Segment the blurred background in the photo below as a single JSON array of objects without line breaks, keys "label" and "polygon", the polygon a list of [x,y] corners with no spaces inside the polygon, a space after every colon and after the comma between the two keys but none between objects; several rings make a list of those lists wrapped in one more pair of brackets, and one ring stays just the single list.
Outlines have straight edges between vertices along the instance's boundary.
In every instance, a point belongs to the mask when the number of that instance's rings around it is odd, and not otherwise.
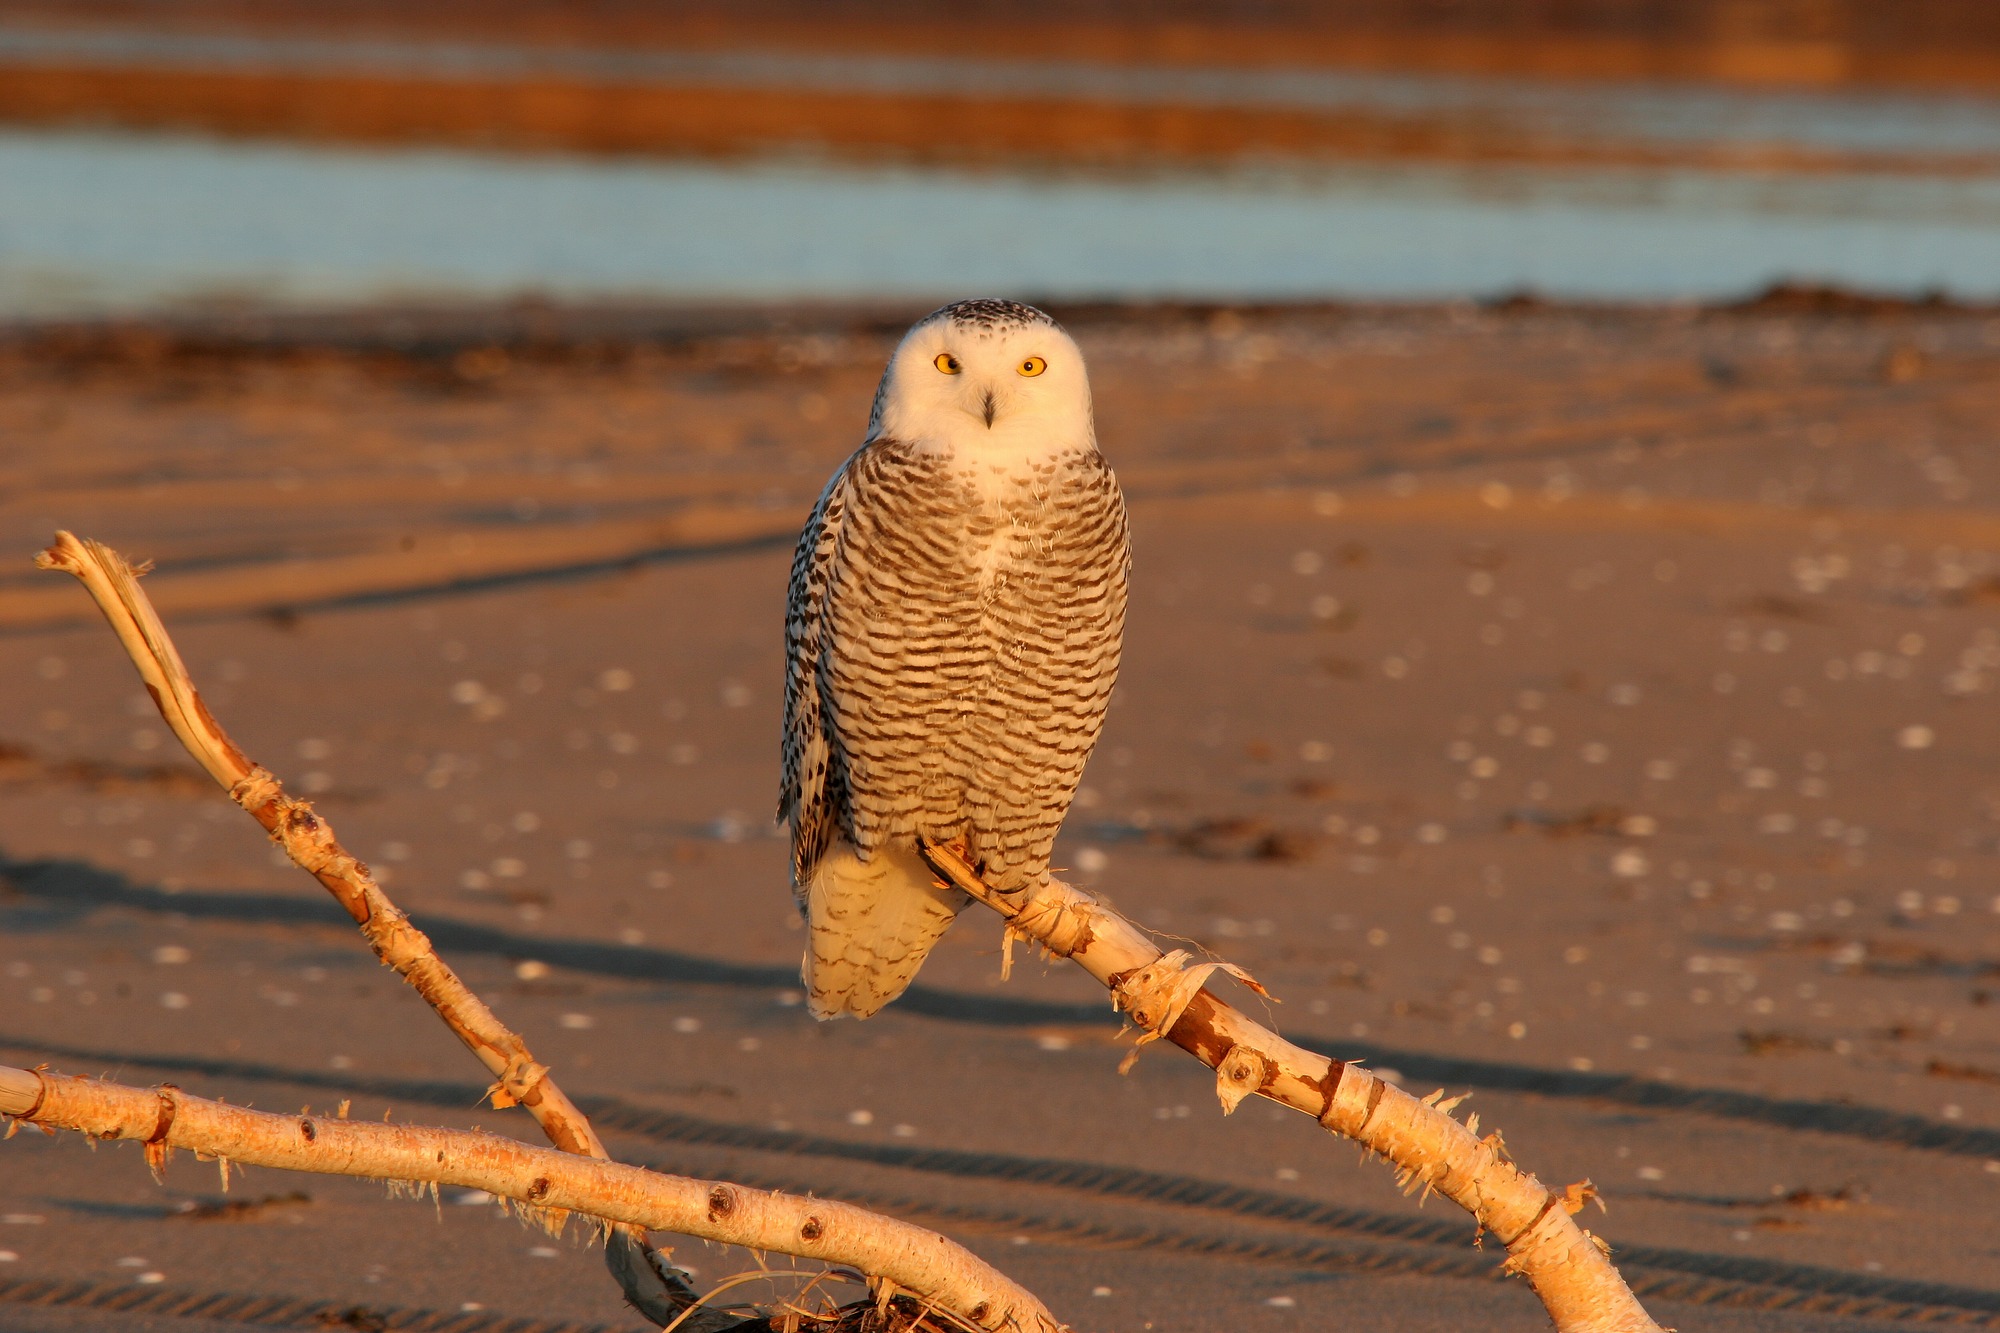
[{"label": "blurred background", "polygon": [[1003,290],[1054,299],[1548,296],[1671,299],[1741,296],[1780,280],[1987,299],[2000,290],[2000,14],[1977,0],[1604,0],[1575,4],[1379,0],[1059,5],[872,3],[454,3],[9,0],[0,24],[0,318],[236,301],[319,305],[436,298],[849,300]]},{"label": "blurred background", "polygon": [[[1662,1324],[1719,1333],[1861,1333],[2000,1320],[2000,721],[2000,7],[1989,0],[1514,0],[544,3],[521,0],[0,0],[0,1058],[232,1099],[531,1134],[411,992],[368,958],[348,919],[185,760],[79,588],[30,564],[57,527],[158,562],[147,583],[210,707],[245,749],[305,795],[588,1111],[622,1160],[859,1201],[949,1231],[1091,1330],[1534,1332],[1547,1317],[1449,1207],[1406,1198],[1301,1117],[1252,1102],[1223,1120],[1206,1070],[1154,1047],[1121,1079],[1118,1022],[1089,978],[1024,956],[1003,984],[994,922],[968,913],[905,997],[865,1024],[808,1020],[776,798],[783,608],[791,548],[816,494],[860,439],[885,358],[914,318],[968,294],[1043,302],[1086,351],[1101,441],[1129,500],[1136,558],[1124,670],[1055,864],[1162,936],[1246,966],[1275,992],[1284,1035],[1422,1092],[1459,1092],[1545,1182],[1595,1181],[1610,1212],[1587,1217]],[[413,1205],[362,1182],[177,1165],[156,1185],[136,1152],[23,1133],[0,1145],[0,1330],[224,1333],[254,1325],[508,1333],[631,1329],[586,1235],[530,1232],[473,1191]],[[705,1287],[758,1260],[684,1243]]]}]

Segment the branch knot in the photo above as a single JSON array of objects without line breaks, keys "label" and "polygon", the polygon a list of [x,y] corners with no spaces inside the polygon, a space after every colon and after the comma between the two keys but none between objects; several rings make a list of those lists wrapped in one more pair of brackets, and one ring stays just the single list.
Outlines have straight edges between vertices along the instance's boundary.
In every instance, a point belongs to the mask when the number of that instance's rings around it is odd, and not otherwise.
[{"label": "branch knot", "polygon": [[1225,971],[1261,995],[1270,994],[1247,971],[1233,964],[1214,960],[1192,965],[1189,951],[1176,949],[1115,979],[1112,989],[1113,1008],[1128,1013],[1145,1030],[1120,1066],[1120,1073],[1128,1072],[1140,1048],[1168,1034],[1210,976],[1217,971]]},{"label": "branch knot", "polygon": [[1247,1096],[1260,1092],[1268,1085],[1275,1071],[1272,1062],[1260,1052],[1249,1046],[1238,1043],[1216,1067],[1217,1078],[1216,1092],[1225,1115],[1230,1115]]},{"label": "branch knot", "polygon": [[240,806],[253,814],[285,796],[282,785],[271,771],[259,765],[229,787],[229,794]]},{"label": "branch knot", "polygon": [[498,1110],[530,1102],[550,1072],[549,1068],[533,1060],[524,1048],[515,1053],[507,1065],[502,1076],[489,1087],[487,1094],[492,1105]]}]

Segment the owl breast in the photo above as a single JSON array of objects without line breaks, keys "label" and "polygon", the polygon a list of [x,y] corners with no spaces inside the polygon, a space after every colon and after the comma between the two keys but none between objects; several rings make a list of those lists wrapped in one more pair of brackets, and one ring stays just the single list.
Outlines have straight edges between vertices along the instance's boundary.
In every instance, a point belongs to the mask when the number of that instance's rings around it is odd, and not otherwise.
[{"label": "owl breast", "polygon": [[995,887],[1011,888],[1046,873],[1054,839],[1102,726],[1117,671],[1125,610],[1128,545],[1123,504],[1110,471],[1092,448],[981,473],[890,441],[877,441],[850,461],[841,526],[830,560],[817,677],[821,722],[828,744],[828,792],[832,820],[864,855],[896,838],[962,839]]}]

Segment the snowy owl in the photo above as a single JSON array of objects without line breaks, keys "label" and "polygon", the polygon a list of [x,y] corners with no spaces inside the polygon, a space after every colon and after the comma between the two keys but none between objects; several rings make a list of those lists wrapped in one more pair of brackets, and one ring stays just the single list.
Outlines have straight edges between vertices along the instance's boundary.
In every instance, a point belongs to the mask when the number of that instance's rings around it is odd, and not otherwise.
[{"label": "snowy owl", "polygon": [[1130,558],[1123,496],[1096,446],[1087,374],[1079,348],[1053,319],[1030,305],[974,299],[942,308],[910,328],[883,373],[863,445],[834,474],[806,522],[791,568],[786,631],[788,662],[780,817],[791,825],[794,891],[809,929],[801,974],[815,1017],[869,1016],[901,994],[968,898],[936,881],[916,849],[919,837],[960,844],[990,885],[1005,892],[1046,877],[1053,843],[1100,731],[1119,664]]}]

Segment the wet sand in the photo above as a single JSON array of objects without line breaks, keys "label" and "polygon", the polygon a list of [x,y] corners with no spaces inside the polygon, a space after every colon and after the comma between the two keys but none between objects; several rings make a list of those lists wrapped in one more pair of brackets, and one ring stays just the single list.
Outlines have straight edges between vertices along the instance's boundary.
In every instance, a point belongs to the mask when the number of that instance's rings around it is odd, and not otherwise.
[{"label": "wet sand", "polygon": [[[1142,171],[1411,162],[1696,171],[1990,175],[1992,145],[1953,145],[1948,131],[1828,144],[1811,133],[1854,114],[1838,100],[1914,102],[1894,115],[1959,114],[1991,94],[2000,70],[2000,22],[1988,7],[1949,2],[1885,11],[1859,3],[1820,4],[1798,12],[1748,13],[1730,0],[1662,6],[1418,6],[1399,0],[1329,10],[1308,5],[1071,6],[1024,19],[1015,6],[957,6],[944,15],[881,2],[634,5],[299,3],[198,0],[173,6],[9,0],[0,9],[0,122],[361,144],[425,144],[521,152],[828,159],[932,165]],[[1759,95],[1825,96],[1826,102],[1772,117]],[[1666,98],[1666,103],[1618,113],[1617,97]],[[1280,92],[1319,75],[1347,85]],[[1610,107],[1569,104],[1596,91],[1614,100]]]},{"label": "wet sand", "polygon": [[[2000,784],[1990,760],[2000,659],[2000,522],[1992,448],[2000,324],[1983,312],[1776,303],[1736,312],[1507,309],[1064,312],[1091,359],[1103,442],[1131,498],[1138,566],[1125,677],[1057,861],[1144,923],[1250,967],[1282,1000],[1272,1018],[1294,1041],[1459,1092],[1545,1180],[1595,1179],[1610,1211],[1593,1219],[1662,1323],[1693,1329],[1865,1329],[1925,1318],[2000,1319],[1989,1218],[2000,1183]],[[286,1109],[303,1105],[534,1135],[525,1119],[476,1107],[485,1079],[415,999],[370,961],[344,917],[181,759],[80,590],[25,563],[58,525],[159,562],[149,583],[213,709],[249,752],[304,792],[589,1109],[624,1159],[870,1202],[964,1238],[1087,1329],[1542,1328],[1539,1307],[1449,1206],[1401,1200],[1389,1176],[1293,1116],[1250,1105],[1225,1121],[1199,1068],[1155,1051],[1121,1080],[1117,1026],[1095,985],[1057,965],[997,979],[997,930],[969,914],[904,999],[871,1023],[817,1026],[804,1016],[774,802],[782,588],[791,540],[815,491],[856,439],[900,310],[866,317],[534,313],[20,337],[0,354],[0,1057]],[[353,1309],[456,1327],[634,1325],[581,1238],[546,1239],[481,1204],[390,1201],[377,1186],[250,1171],[223,1212],[213,1168],[182,1159],[156,1188],[135,1151],[23,1133],[0,1148],[0,1328],[92,1328],[128,1300],[132,1327],[240,1327],[263,1296],[285,1323]],[[750,1257],[691,1244],[681,1254],[711,1280],[752,1267]]]},{"label": "wet sand", "polygon": [[0,82],[0,123],[198,132],[227,138],[373,146],[432,145],[511,152],[657,156],[727,160],[778,156],[810,161],[1070,171],[1241,171],[1245,162],[1297,173],[1355,164],[1463,164],[1670,171],[1980,177],[1996,168],[1993,151],[1802,145],[1777,134],[1756,142],[1658,140],[1599,118],[1524,115],[1519,90],[1505,89],[1485,105],[1278,107],[1130,99],[1088,89],[1011,95],[985,90],[902,92],[787,88],[771,75],[721,87],[705,78],[478,77],[455,71],[384,76],[362,68],[157,68],[111,62],[10,66]]},{"label": "wet sand", "polygon": [[183,0],[169,9],[139,0],[5,0],[0,15],[25,24],[145,24],[163,30],[301,32],[492,39],[562,46],[703,49],[756,47],[824,52],[982,53],[1039,60],[1057,58],[1258,68],[1291,65],[1545,79],[1700,81],[1743,86],[1991,88],[2000,57],[2000,17],[1977,0],[1933,0],[1889,9],[1860,0],[1825,0],[1799,7],[1747,6],[1740,0],[1688,0],[1672,5],[1623,4],[1442,6],[1408,0],[1360,0],[1332,9],[1304,0],[1169,0],[1139,7],[1120,0],[1089,0],[1025,17],[1016,5],[980,0],[943,12],[887,0],[695,0],[667,7],[636,0],[580,5],[534,0],[337,0]]}]

